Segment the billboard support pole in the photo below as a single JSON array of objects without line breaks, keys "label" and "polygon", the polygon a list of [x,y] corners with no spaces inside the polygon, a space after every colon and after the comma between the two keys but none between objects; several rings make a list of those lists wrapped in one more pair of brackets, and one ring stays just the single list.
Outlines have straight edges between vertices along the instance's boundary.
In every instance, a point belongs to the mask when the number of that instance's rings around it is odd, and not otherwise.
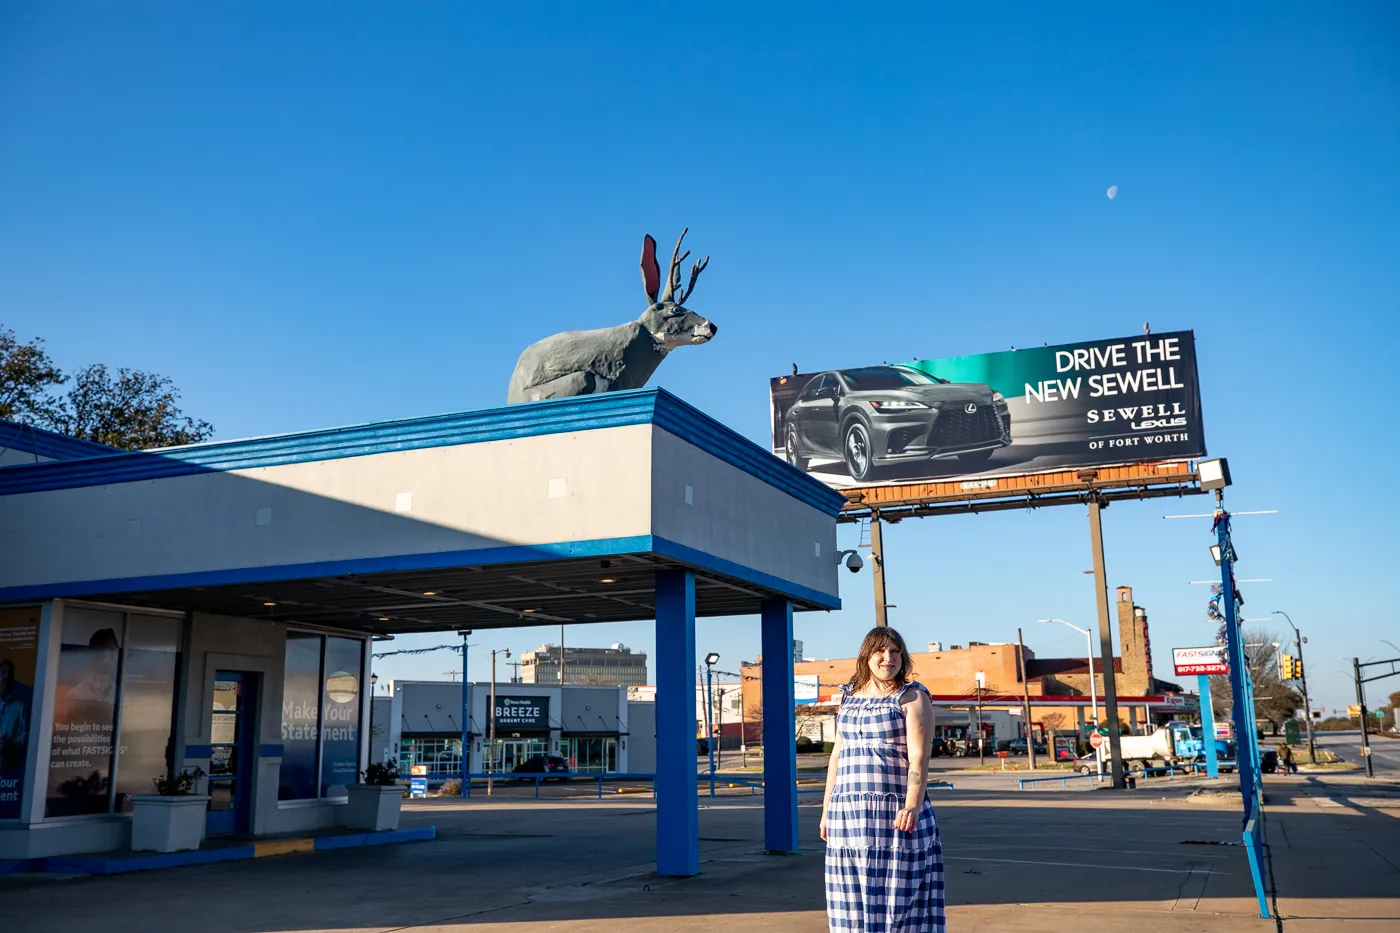
[{"label": "billboard support pole", "polygon": [[876,510],[870,517],[870,536],[875,609],[875,625],[883,628],[888,625],[886,609],[887,607],[883,561],[882,528],[879,514]]},{"label": "billboard support pole", "polygon": [[1111,766],[1112,786],[1120,790],[1125,786],[1120,737],[1120,727],[1107,590],[1101,519],[1101,501],[1095,496],[1090,499],[1089,510],[1094,581],[1099,625],[1101,664],[1103,675]]}]

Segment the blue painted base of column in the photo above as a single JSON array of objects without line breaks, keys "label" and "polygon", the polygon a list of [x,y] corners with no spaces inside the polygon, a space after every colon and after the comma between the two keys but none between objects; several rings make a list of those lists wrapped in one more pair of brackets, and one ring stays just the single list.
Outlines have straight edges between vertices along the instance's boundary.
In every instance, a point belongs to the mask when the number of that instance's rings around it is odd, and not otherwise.
[{"label": "blue painted base of column", "polygon": [[658,874],[669,876],[692,876],[698,874],[699,852],[695,724],[695,674],[696,670],[694,577],[690,571],[664,571],[656,573],[655,592],[656,620],[656,817]]},{"label": "blue painted base of column", "polygon": [[1198,675],[1198,690],[1200,697],[1200,713],[1202,722],[1203,744],[1208,777],[1213,778],[1218,777],[1218,761],[1216,751],[1212,705],[1209,675]]},{"label": "blue painted base of column", "polygon": [[764,601],[761,610],[762,682],[764,769],[765,848],[771,852],[795,852],[799,849],[797,816],[795,708],[792,606],[788,600]]}]

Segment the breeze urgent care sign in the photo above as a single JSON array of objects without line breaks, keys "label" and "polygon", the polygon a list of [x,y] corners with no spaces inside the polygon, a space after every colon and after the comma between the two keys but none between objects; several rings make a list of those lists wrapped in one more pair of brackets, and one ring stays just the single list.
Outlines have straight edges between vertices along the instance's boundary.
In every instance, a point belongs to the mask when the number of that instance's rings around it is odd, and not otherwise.
[{"label": "breeze urgent care sign", "polygon": [[504,697],[498,696],[496,700],[495,718],[497,728],[536,729],[549,729],[549,697]]},{"label": "breeze urgent care sign", "polygon": [[1195,648],[1183,648],[1173,649],[1173,661],[1176,676],[1229,674],[1225,645]]}]

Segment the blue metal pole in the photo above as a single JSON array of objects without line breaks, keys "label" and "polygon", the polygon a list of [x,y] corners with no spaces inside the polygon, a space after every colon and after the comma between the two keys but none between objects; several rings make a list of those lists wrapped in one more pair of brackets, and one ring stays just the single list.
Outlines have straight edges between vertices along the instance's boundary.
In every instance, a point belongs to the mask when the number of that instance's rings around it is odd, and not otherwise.
[{"label": "blue metal pole", "polygon": [[657,872],[664,876],[691,876],[699,873],[698,793],[695,769],[694,714],[696,657],[695,646],[695,593],[693,573],[682,570],[659,571],[655,576],[656,714],[656,804]]},{"label": "blue metal pole", "polygon": [[469,796],[469,741],[470,701],[468,655],[468,639],[471,633],[464,631],[462,649],[462,698],[461,753],[461,783],[460,796],[464,798]]},{"label": "blue metal pole", "polygon": [[765,848],[771,852],[795,852],[799,849],[797,815],[795,705],[792,604],[786,600],[769,600],[761,605],[762,685],[765,802],[764,800]]},{"label": "blue metal pole", "polygon": [[1248,822],[1257,799],[1255,767],[1258,760],[1253,724],[1250,720],[1253,699],[1247,692],[1249,679],[1241,634],[1238,627],[1232,563],[1229,514],[1221,506],[1218,511],[1217,524],[1218,543],[1221,555],[1222,603],[1230,662],[1230,675],[1232,702],[1232,717],[1237,743],[1236,764],[1242,793],[1246,798],[1244,822]]},{"label": "blue metal pole", "polygon": [[1210,690],[1209,675],[1198,675],[1198,689],[1200,696],[1200,714],[1202,723],[1203,743],[1203,749],[1206,756],[1207,775],[1211,778],[1218,778],[1218,765],[1214,733],[1214,724],[1213,705]]}]

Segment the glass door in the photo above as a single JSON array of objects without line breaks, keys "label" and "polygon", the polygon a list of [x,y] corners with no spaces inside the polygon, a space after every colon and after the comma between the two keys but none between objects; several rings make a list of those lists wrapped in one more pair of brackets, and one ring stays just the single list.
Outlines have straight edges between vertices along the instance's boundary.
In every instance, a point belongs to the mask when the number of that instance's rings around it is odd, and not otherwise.
[{"label": "glass door", "polygon": [[252,792],[253,744],[256,718],[255,675],[243,672],[218,671],[215,677],[210,733],[211,739],[210,765],[207,786],[210,799],[206,821],[206,834],[217,834],[247,832],[250,827],[250,807]]}]

